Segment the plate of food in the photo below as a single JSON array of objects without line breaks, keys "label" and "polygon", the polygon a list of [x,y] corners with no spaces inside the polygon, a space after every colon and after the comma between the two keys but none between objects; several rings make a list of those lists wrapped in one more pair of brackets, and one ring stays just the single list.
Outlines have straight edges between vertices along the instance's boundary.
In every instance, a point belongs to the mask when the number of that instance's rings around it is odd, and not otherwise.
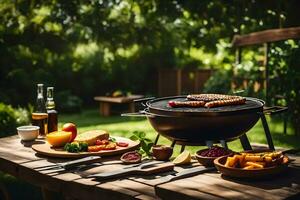
[{"label": "plate of food", "polygon": [[283,154],[279,151],[246,151],[248,152],[236,153],[230,156],[225,156],[215,159],[214,163],[216,167],[220,173],[226,176],[241,178],[247,178],[256,179],[268,177],[278,174],[282,173],[283,171],[287,169],[289,162],[289,158]]},{"label": "plate of food", "polygon": [[120,154],[137,149],[139,146],[139,141],[133,141],[127,138],[122,137],[112,136],[106,131],[102,130],[90,130],[77,135],[73,140],[72,137],[72,133],[65,131],[58,131],[48,134],[44,143],[32,145],[32,149],[38,153],[44,155],[52,157],[67,158],[77,158],[89,156],[93,155],[104,156],[116,155]]}]

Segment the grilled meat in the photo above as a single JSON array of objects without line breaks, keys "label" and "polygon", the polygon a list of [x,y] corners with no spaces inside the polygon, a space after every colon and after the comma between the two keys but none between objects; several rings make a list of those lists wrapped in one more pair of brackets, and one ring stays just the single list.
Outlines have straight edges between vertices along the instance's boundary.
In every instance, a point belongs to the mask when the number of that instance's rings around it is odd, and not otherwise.
[{"label": "grilled meat", "polygon": [[235,96],[220,94],[190,94],[192,95],[188,95],[187,98],[188,100],[197,101],[203,101],[207,102],[221,100],[229,100],[239,98],[239,96]]},{"label": "grilled meat", "polygon": [[205,103],[204,101],[184,101],[186,102],[178,101],[169,101],[168,103],[170,107],[204,107]]},{"label": "grilled meat", "polygon": [[246,98],[240,97],[235,97],[237,98],[223,100],[219,100],[207,102],[205,105],[205,107],[209,108],[222,106],[231,105],[238,105],[245,104],[246,100]]}]

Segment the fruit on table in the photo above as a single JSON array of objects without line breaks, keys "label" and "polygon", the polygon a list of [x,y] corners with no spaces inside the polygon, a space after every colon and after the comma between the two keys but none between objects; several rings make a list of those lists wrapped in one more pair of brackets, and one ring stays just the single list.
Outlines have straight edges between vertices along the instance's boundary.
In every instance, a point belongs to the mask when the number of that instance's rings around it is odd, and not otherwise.
[{"label": "fruit on table", "polygon": [[108,140],[109,138],[109,133],[107,131],[101,130],[90,130],[92,131],[87,131],[83,133],[77,135],[77,136],[74,141],[77,142],[84,142],[88,143],[89,146],[95,145],[97,140]]},{"label": "fruit on table", "polygon": [[189,151],[183,151],[181,154],[176,157],[173,161],[174,164],[177,165],[189,164],[191,161],[191,155]]},{"label": "fruit on table", "polygon": [[140,154],[136,151],[133,151],[125,153],[120,157],[122,158],[120,158],[123,163],[128,164],[132,164],[141,162],[141,158],[142,158],[141,154]]},{"label": "fruit on table", "polygon": [[60,131],[54,131],[56,132],[52,132],[46,135],[46,139],[49,144],[50,144],[54,147],[61,147],[65,145],[65,144],[69,142],[72,136],[72,132]]},{"label": "fruit on table", "polygon": [[112,97],[119,97],[123,96],[123,92],[121,90],[117,90],[112,93]]},{"label": "fruit on table", "polygon": [[162,145],[154,145],[152,148],[153,156],[158,160],[170,160],[168,159],[172,156],[173,150],[173,148],[171,147],[166,146]]},{"label": "fruit on table", "polygon": [[77,135],[77,128],[75,124],[71,123],[65,123],[63,126],[62,131],[72,132],[72,136],[69,142],[73,142]]}]

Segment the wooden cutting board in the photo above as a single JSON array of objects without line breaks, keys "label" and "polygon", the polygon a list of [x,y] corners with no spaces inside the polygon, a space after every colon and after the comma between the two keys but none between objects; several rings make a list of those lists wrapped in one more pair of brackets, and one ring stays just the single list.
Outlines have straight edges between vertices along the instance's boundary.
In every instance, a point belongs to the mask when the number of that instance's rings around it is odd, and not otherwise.
[{"label": "wooden cutting board", "polygon": [[113,136],[117,141],[118,142],[127,142],[129,145],[126,147],[118,147],[117,145],[116,149],[112,150],[102,150],[98,152],[87,152],[71,153],[66,151],[61,148],[52,148],[50,144],[45,141],[41,144],[36,144],[32,145],[32,149],[38,153],[42,155],[53,157],[62,158],[79,158],[93,155],[104,156],[108,156],[122,154],[126,152],[134,150],[138,148],[139,146],[139,141],[133,141],[127,138]]}]

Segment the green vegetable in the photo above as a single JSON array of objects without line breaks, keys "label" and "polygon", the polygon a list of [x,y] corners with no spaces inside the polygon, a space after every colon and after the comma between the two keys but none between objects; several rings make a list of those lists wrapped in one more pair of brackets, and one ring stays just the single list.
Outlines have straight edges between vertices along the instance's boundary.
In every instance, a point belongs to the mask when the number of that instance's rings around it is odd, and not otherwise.
[{"label": "green vegetable", "polygon": [[88,144],[86,142],[83,142],[79,143],[79,145],[80,151],[84,152],[88,151]]},{"label": "green vegetable", "polygon": [[114,143],[117,142],[115,138],[111,137],[109,137],[109,141],[114,142]]},{"label": "green vegetable", "polygon": [[151,140],[147,138],[146,139],[146,135],[145,132],[139,131],[134,131],[132,137],[131,135],[130,139],[136,141],[140,141],[140,146],[139,153],[144,156],[149,157],[151,157],[152,156],[151,149],[153,145],[153,144],[152,140]]},{"label": "green vegetable", "polygon": [[76,142],[71,142],[73,143],[68,143],[64,146],[64,150],[65,150],[72,153],[83,152],[87,151],[88,149],[88,144],[84,142],[80,143]]}]

